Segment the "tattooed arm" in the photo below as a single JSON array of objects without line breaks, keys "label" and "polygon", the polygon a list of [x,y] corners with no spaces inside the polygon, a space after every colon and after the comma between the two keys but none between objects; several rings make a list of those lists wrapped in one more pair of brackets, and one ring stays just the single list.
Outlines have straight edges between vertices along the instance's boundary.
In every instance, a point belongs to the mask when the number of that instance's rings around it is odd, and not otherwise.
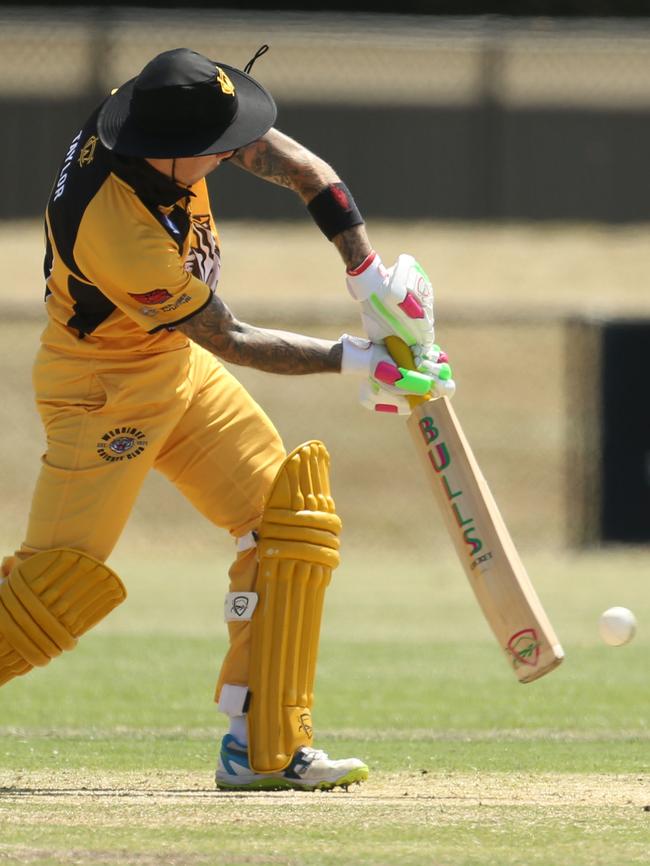
[{"label": "tattooed arm", "polygon": [[[221,299],[214,295],[205,309],[176,327],[192,340],[227,362],[274,373],[299,374],[341,371],[342,343],[287,332],[256,327],[237,320]],[[338,175],[327,163],[294,140],[272,128],[259,140],[235,152],[229,161],[261,178],[292,190],[306,203],[330,184],[339,181]],[[372,250],[364,226],[360,225],[339,233],[333,240],[347,268],[356,268]]]},{"label": "tattooed arm", "polygon": [[227,362],[273,373],[297,375],[324,372],[341,372],[342,346],[340,342],[334,342],[282,331],[259,328],[237,320],[223,301],[213,295],[207,307],[186,321],[177,326],[178,330],[206,349]]},{"label": "tattooed arm", "polygon": [[[261,178],[295,191],[306,204],[327,186],[341,180],[331,166],[297,142],[273,128],[260,139],[235,152],[229,161]],[[372,250],[364,225],[359,225],[342,232],[332,239],[348,270],[356,268]]]}]

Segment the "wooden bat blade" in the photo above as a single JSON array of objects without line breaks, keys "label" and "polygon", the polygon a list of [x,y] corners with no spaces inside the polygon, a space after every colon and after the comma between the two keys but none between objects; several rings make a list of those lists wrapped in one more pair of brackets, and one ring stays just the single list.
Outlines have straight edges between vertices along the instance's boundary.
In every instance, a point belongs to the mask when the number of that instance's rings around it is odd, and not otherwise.
[{"label": "wooden bat blade", "polygon": [[562,647],[531,582],[449,400],[443,397],[414,406],[408,425],[424,469],[464,569],[485,616],[519,681],[523,683],[531,682],[556,668],[564,657]]}]

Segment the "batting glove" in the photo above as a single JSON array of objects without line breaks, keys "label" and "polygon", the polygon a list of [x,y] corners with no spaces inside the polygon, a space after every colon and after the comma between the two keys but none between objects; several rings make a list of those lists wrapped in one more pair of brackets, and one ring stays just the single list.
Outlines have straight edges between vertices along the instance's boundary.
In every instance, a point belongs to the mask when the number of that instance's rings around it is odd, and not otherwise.
[{"label": "batting glove", "polygon": [[340,339],[343,348],[341,372],[361,374],[365,377],[361,387],[360,402],[366,408],[376,411],[403,414],[410,414],[409,395],[431,398],[443,396],[452,397],[455,392],[455,384],[446,354],[436,345],[426,351],[420,350],[420,362],[417,370],[410,370],[397,365],[383,344],[376,344],[364,339],[344,334]]},{"label": "batting glove", "polygon": [[380,343],[388,336],[399,336],[410,348],[421,347],[426,353],[434,344],[433,289],[428,277],[413,256],[401,253],[394,266],[386,269],[377,253],[373,250],[357,269],[347,272],[347,288],[352,297],[360,303],[362,321],[369,339],[374,343]]}]

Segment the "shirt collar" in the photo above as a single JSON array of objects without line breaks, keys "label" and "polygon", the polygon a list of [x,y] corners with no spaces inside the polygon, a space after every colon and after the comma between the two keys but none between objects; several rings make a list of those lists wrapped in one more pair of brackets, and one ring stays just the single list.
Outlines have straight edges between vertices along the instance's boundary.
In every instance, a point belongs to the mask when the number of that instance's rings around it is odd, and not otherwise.
[{"label": "shirt collar", "polygon": [[194,197],[194,193],[190,189],[179,184],[155,169],[145,159],[130,157],[126,157],[114,154],[113,165],[113,172],[133,188],[138,197],[146,204],[159,205],[170,207],[183,198]]}]

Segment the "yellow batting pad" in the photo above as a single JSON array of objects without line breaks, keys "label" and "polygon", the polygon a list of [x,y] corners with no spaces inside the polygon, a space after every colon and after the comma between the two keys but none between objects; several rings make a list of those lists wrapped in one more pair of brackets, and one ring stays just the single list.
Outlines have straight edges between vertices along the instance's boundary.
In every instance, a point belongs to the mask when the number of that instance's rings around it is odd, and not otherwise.
[{"label": "yellow batting pad", "polygon": [[14,566],[6,580],[0,584],[0,685],[19,675],[27,673],[35,666],[43,666],[64,651],[75,648],[77,639],[126,598],[126,590],[117,575],[107,566],[82,552],[70,549],[56,549],[36,554]]},{"label": "yellow batting pad", "polygon": [[342,522],[336,514],[329,483],[329,454],[322,443],[313,440],[299,447],[289,454],[279,471],[266,503],[259,532],[258,604],[251,623],[251,659],[248,715],[250,764],[256,772],[276,772],[286,768],[297,749],[312,742],[311,711],[324,596],[332,571],[339,563],[339,537]]}]

